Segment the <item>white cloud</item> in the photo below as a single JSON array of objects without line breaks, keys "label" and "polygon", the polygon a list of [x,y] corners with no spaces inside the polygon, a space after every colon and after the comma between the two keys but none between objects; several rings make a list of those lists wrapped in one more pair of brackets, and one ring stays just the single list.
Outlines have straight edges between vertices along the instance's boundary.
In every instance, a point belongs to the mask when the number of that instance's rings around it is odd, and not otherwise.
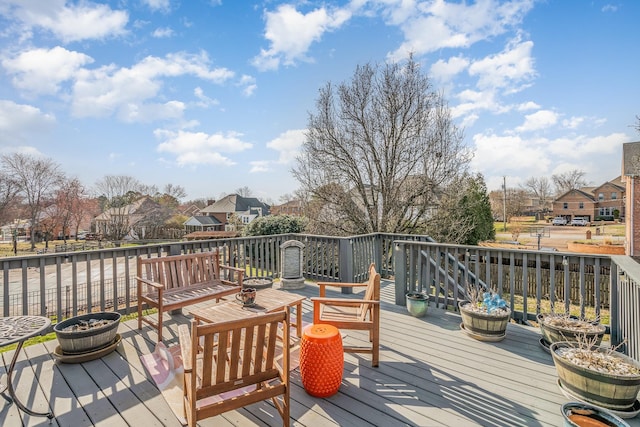
[{"label": "white cloud", "polygon": [[13,75],[12,82],[15,87],[34,93],[51,94],[58,92],[60,84],[73,78],[84,65],[92,63],[93,59],[85,54],[68,50],[59,46],[49,49],[34,49],[23,52],[13,58],[3,60],[2,65],[9,75]]},{"label": "white cloud", "polygon": [[533,42],[516,39],[510,42],[505,50],[497,54],[488,56],[480,60],[474,61],[469,68],[469,75],[478,77],[478,82],[477,86],[482,89],[495,88],[500,88],[509,93],[515,92],[521,89],[523,84],[534,78],[536,74],[533,65],[533,59],[531,53],[533,46]]},{"label": "white cloud", "polygon": [[[162,114],[155,119],[175,118],[177,102],[153,102],[159,95],[165,78],[191,75],[217,83],[222,83],[234,76],[232,72],[225,68],[209,68],[209,60],[206,54],[194,55],[183,53],[175,53],[162,58],[150,56],[145,58],[130,68],[117,68],[113,65],[101,67],[94,70],[82,70],[78,72],[73,90],[72,113],[79,117],[103,117],[115,114],[119,117],[131,120],[135,117],[143,122],[153,118],[144,112]],[[132,116],[131,111],[137,111]]]},{"label": "white cloud", "polygon": [[249,75],[242,75],[242,76],[238,85],[243,87],[242,94],[247,97],[252,96],[257,88],[256,79]]},{"label": "white cloud", "polygon": [[171,131],[164,129],[157,129],[154,133],[157,138],[162,141],[156,149],[160,152],[166,152],[175,155],[176,159],[176,163],[180,166],[194,166],[204,164],[208,164],[226,166],[230,166],[237,163],[221,153],[238,153],[246,150],[252,148],[252,144],[245,142],[240,139],[242,135],[235,132],[209,134],[202,132]]},{"label": "white cloud", "polygon": [[484,0],[469,4],[439,1],[427,2],[381,2],[386,9],[389,25],[399,25],[404,34],[405,40],[395,51],[389,54],[390,58],[396,60],[405,59],[410,52],[420,55],[445,48],[467,48],[478,41],[502,34],[511,27],[520,23],[525,15],[533,6],[533,0],[517,0],[506,3],[492,0]]},{"label": "white cloud", "polygon": [[171,28],[167,27],[162,27],[164,28],[158,28],[153,31],[152,36],[155,38],[169,38],[173,36],[174,32]]},{"label": "white cloud", "polygon": [[264,37],[271,43],[268,49],[261,49],[260,54],[253,59],[253,65],[262,70],[277,69],[281,63],[285,65],[292,65],[299,61],[308,61],[309,59],[306,54],[312,43],[319,41],[325,32],[334,30],[338,28],[351,18],[351,12],[346,9],[333,9],[319,8],[305,14],[298,11],[291,5],[285,4],[279,6],[274,12],[266,12],[266,25]]},{"label": "white cloud", "polygon": [[215,99],[209,97],[205,95],[203,89],[197,86],[194,90],[194,96],[199,99],[198,106],[206,108],[210,106],[218,105],[219,101]]},{"label": "white cloud", "polygon": [[473,136],[475,147],[475,154],[471,164],[475,170],[484,171],[491,171],[496,175],[508,175],[512,173],[523,176],[538,175],[543,171],[547,170],[551,162],[546,145],[532,140],[523,140],[520,136],[510,135],[502,136],[491,133],[489,134],[477,134]]},{"label": "white cloud", "polygon": [[529,101],[518,105],[516,108],[517,111],[523,111],[536,110],[540,109],[540,105],[532,101]]},{"label": "white cloud", "polygon": [[579,127],[585,120],[585,117],[576,117],[574,116],[569,119],[565,119],[562,121],[562,125],[567,128],[571,129],[575,129]]},{"label": "white cloud", "polygon": [[85,2],[79,2],[75,4],[69,4],[64,0],[31,1],[11,0],[5,0],[7,13],[20,20],[27,29],[43,29],[52,33],[57,37],[65,42],[79,41],[89,39],[102,39],[125,34],[128,20],[128,12],[121,10],[112,10],[108,5]]},{"label": "white cloud", "polygon": [[0,100],[0,145],[14,145],[20,142],[28,141],[30,135],[46,133],[51,130],[57,121],[54,116],[49,114],[44,113],[38,108],[29,105],[19,104],[9,100]]},{"label": "white cloud", "polygon": [[556,124],[558,121],[558,114],[552,111],[548,110],[541,110],[534,113],[525,116],[525,120],[524,124],[516,128],[516,131],[521,132],[532,131],[537,130],[544,129]]},{"label": "white cloud", "polygon": [[439,60],[430,67],[430,75],[434,78],[443,81],[449,80],[450,79],[464,70],[469,66],[470,61],[461,55],[449,58],[447,61]]},{"label": "white cloud", "polygon": [[523,138],[517,135],[500,135],[489,132],[474,135],[475,155],[472,161],[472,168],[484,174],[489,188],[499,188],[502,176],[510,177],[509,187],[515,186],[526,177],[535,176],[549,176],[575,169],[583,170],[587,176],[594,178],[598,182],[609,179],[619,173],[622,144],[629,141],[629,136],[621,133],[596,136],[579,135],[575,136],[567,135],[554,138]]},{"label": "white cloud", "polygon": [[298,129],[294,130],[289,130],[279,135],[278,137],[267,143],[267,147],[275,150],[279,152],[279,156],[278,163],[285,164],[291,163],[296,157],[300,148],[305,140],[305,129]]},{"label": "white cloud", "polygon": [[170,10],[170,0],[142,0],[142,2],[148,6],[151,10],[156,11],[161,11],[166,12]]},{"label": "white cloud", "polygon": [[170,101],[165,103],[149,103],[145,104],[131,103],[124,105],[118,110],[118,118],[122,121],[127,123],[146,122],[151,122],[159,120],[177,120],[181,118],[186,108],[185,103],[178,101]]},{"label": "white cloud", "polygon": [[269,162],[267,161],[252,161],[250,162],[251,168],[249,169],[249,173],[259,173],[268,172],[271,170],[269,166]]}]

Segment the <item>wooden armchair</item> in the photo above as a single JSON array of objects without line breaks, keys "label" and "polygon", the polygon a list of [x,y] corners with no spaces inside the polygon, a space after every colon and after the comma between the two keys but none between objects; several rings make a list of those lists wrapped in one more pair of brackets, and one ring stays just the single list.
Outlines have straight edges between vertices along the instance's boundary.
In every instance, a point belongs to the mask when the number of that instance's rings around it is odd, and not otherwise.
[{"label": "wooden armchair", "polygon": [[[333,325],[339,329],[364,330],[369,331],[370,347],[344,346],[344,352],[361,353],[372,353],[372,366],[377,367],[379,362],[379,330],[380,308],[380,274],[376,272],[375,266],[373,262],[369,268],[369,280],[363,283],[342,283],[336,282],[318,283],[320,296],[312,298],[314,318],[313,324],[321,323]],[[350,298],[326,298],[326,286],[343,287],[367,287],[362,299]]]},{"label": "wooden armchair", "polygon": [[290,359],[289,315],[286,309],[275,313],[258,315],[243,319],[211,324],[198,324],[194,321],[191,322],[191,332],[187,325],[179,325],[179,336],[184,368],[184,412],[189,426],[196,426],[197,421],[270,398],[283,419],[283,426],[290,426],[290,398],[289,375]]}]

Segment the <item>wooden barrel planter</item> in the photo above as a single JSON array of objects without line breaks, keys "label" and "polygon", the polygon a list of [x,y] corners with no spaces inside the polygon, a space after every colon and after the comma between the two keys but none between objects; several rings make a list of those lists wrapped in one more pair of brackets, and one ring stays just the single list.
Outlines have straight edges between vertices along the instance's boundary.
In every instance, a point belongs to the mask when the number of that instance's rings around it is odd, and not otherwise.
[{"label": "wooden barrel planter", "polygon": [[66,354],[70,354],[89,353],[109,346],[115,342],[121,316],[118,312],[96,312],[70,318],[56,324],[54,328],[61,350]]},{"label": "wooden barrel planter", "polygon": [[248,288],[248,287],[257,289],[258,290],[264,289],[271,288],[273,284],[273,277],[248,277],[243,280],[243,287]]},{"label": "wooden barrel planter", "polygon": [[612,354],[607,357],[616,358],[632,367],[629,373],[622,375],[583,367],[558,354],[559,349],[575,346],[575,343],[565,342],[557,342],[550,345],[550,349],[559,379],[559,385],[564,393],[583,401],[613,411],[630,411],[636,404],[638,393],[640,389],[640,363],[623,354],[614,352],[610,349],[597,346],[593,346],[590,351],[607,354],[607,352]]},{"label": "wooden barrel planter", "polygon": [[543,339],[549,344],[556,342],[564,341],[575,342],[579,339],[595,340],[595,345],[600,345],[606,330],[606,326],[598,323],[580,319],[574,316],[573,317],[538,314],[537,319]]},{"label": "wooden barrel planter", "polygon": [[510,309],[500,309],[489,313],[485,311],[478,310],[474,310],[471,302],[467,301],[460,301],[459,305],[462,321],[461,327],[466,333],[472,337],[482,341],[501,341],[506,335],[506,330],[510,317],[511,313]]}]

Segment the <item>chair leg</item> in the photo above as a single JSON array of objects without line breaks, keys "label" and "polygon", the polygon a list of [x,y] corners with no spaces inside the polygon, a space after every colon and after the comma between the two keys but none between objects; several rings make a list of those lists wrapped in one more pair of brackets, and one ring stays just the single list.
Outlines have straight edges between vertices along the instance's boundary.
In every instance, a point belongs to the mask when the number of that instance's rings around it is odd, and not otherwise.
[{"label": "chair leg", "polygon": [[158,320],[157,324],[158,328],[158,342],[161,342],[162,340],[163,319],[163,313],[161,309],[159,307],[158,314]]},{"label": "chair leg", "polygon": [[139,295],[138,298],[138,304],[137,308],[138,316],[138,330],[141,330],[142,328],[142,305]]},{"label": "chair leg", "polygon": [[379,342],[380,340],[379,331],[375,330],[372,331],[372,366],[374,367],[378,367],[379,363]]}]

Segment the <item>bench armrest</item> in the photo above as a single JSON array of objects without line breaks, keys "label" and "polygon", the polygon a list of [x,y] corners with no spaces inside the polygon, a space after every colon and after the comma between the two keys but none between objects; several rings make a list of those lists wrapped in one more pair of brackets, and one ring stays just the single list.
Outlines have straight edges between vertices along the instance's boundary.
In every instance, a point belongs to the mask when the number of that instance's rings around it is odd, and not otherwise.
[{"label": "bench armrest", "polygon": [[379,305],[381,301],[373,300],[352,299],[342,298],[332,298],[316,297],[312,297],[311,300],[314,304],[314,306],[322,304],[338,306],[359,306],[364,304]]},{"label": "bench armrest", "polygon": [[138,284],[142,284],[150,286],[155,288],[159,291],[164,290],[165,286],[161,284],[144,278],[138,277],[136,277]]},{"label": "bench armrest", "polygon": [[326,287],[330,286],[335,287],[350,287],[348,288],[364,287],[369,286],[367,282],[361,283],[357,283],[325,282],[320,282],[316,284],[319,286],[319,293],[320,297],[324,297],[326,294]]},{"label": "bench armrest", "polygon": [[[191,345],[191,336],[188,325],[183,324],[178,326],[179,343],[180,343],[182,358],[184,372],[187,373],[191,372],[192,368]],[[191,326],[195,328],[195,324]]]},{"label": "bench armrest", "polygon": [[229,266],[228,265],[220,264],[220,270],[225,270],[229,272],[228,277],[233,277],[234,274],[237,274],[238,279],[235,281],[227,280],[221,277],[221,281],[225,283],[242,286],[245,270],[241,268]]}]

